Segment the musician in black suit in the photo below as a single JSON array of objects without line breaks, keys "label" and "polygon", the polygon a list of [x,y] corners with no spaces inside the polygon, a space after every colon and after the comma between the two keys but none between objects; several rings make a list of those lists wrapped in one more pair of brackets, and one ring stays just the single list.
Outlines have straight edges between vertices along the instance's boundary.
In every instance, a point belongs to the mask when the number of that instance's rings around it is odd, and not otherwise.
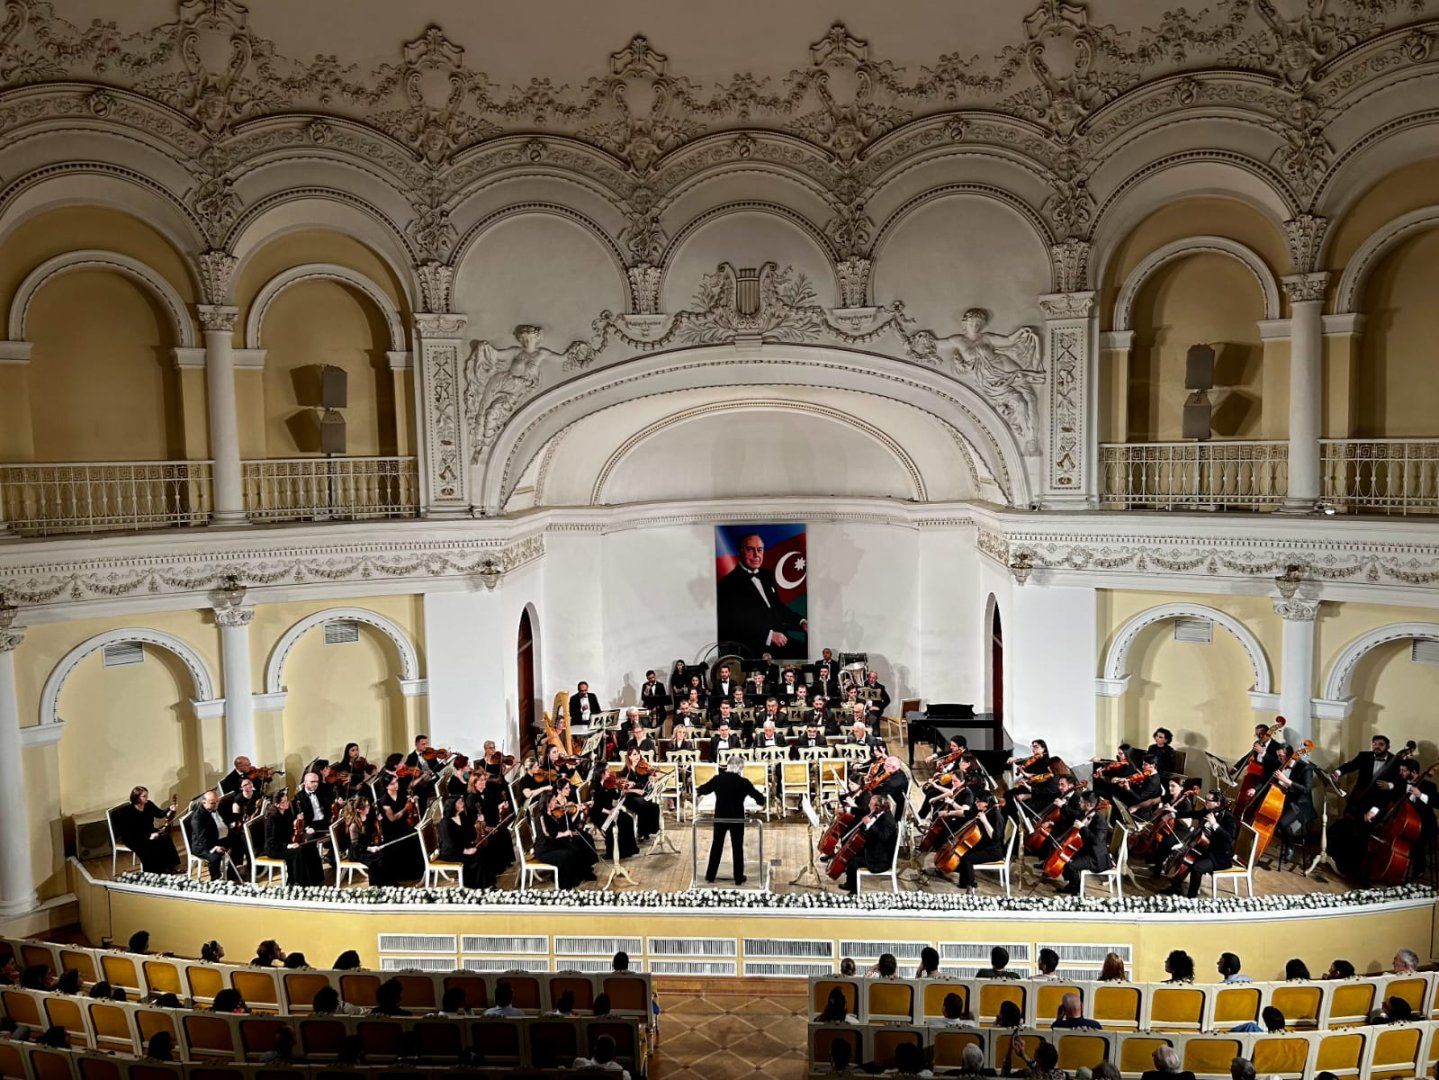
[{"label": "musician in black suit", "polygon": [[591,718],[601,711],[597,696],[590,692],[588,682],[581,680],[577,685],[577,691],[569,697],[569,714],[572,727],[589,727],[592,722]]},{"label": "musician in black suit", "polygon": [[787,745],[785,736],[778,730],[773,719],[767,717],[759,730],[755,732],[751,744],[754,749],[783,748]]},{"label": "musician in black suit", "polygon": [[222,794],[230,794],[238,791],[242,781],[252,769],[252,762],[247,756],[241,755],[234,759],[232,770],[223,777],[219,783],[219,789]]},{"label": "musician in black suit", "polygon": [[864,830],[866,839],[859,858],[851,860],[846,867],[846,879],[843,889],[853,895],[857,892],[858,873],[860,869],[875,873],[886,872],[891,868],[898,839],[898,827],[888,796],[878,793],[870,795],[868,814],[854,827]]},{"label": "musician in black suit", "polygon": [[732,731],[727,720],[722,719],[719,727],[710,741],[708,760],[712,762],[719,762],[722,751],[743,748],[743,741],[741,737]]},{"label": "musician in black suit", "polygon": [[891,703],[891,699],[884,684],[879,681],[878,671],[871,670],[867,672],[865,688],[869,691],[878,693],[878,697],[869,702],[869,711],[877,715],[883,715]]},{"label": "musician in black suit", "polygon": [[1251,752],[1236,762],[1234,768],[1237,773],[1242,773],[1251,760],[1258,759],[1262,765],[1265,779],[1278,767],[1278,742],[1273,736],[1271,728],[1267,725],[1261,724],[1255,727],[1255,741]]},{"label": "musician in black suit", "polygon": [[761,707],[770,695],[769,683],[764,671],[758,669],[751,672],[744,685],[746,703],[751,707]]},{"label": "musician in black suit", "polygon": [[1296,756],[1292,747],[1282,743],[1278,748],[1279,764],[1273,780],[1285,793],[1284,807],[1277,828],[1277,834],[1281,842],[1279,867],[1295,851],[1302,849],[1309,824],[1317,817],[1313,796],[1314,768],[1306,759]]},{"label": "musician in black suit", "polygon": [[717,593],[720,641],[733,641],[755,653],[767,652],[780,657],[803,657],[805,653],[804,639],[809,624],[781,602],[772,572],[764,568],[764,542],[756,533],[742,538],[739,564],[719,582]]},{"label": "musician in black suit", "polygon": [[1065,887],[1059,892],[1070,895],[1080,895],[1080,874],[1084,871],[1106,871],[1111,865],[1109,847],[1112,829],[1107,815],[1099,810],[1097,796],[1092,792],[1085,791],[1079,797],[1080,819],[1077,823],[1083,846],[1064,868]]},{"label": "musician in black suit", "polygon": [[243,881],[234,865],[235,861],[244,859],[243,837],[238,830],[232,830],[226,823],[219,809],[219,795],[213,789],[203,795],[188,824],[191,853],[207,862],[211,881],[219,881],[227,867],[236,881]]},{"label": "musician in black suit", "polygon": [[711,702],[717,705],[718,701],[733,698],[734,691],[740,685],[732,676],[729,666],[725,664],[718,667],[713,684],[713,692],[711,696]]},{"label": "musician in black suit", "polygon": [[796,670],[788,666],[784,671],[779,684],[775,689],[775,698],[787,706],[793,704],[797,699],[800,686]]},{"label": "musician in black suit", "polygon": [[838,681],[830,667],[821,664],[813,684],[813,692],[816,697],[821,696],[831,700],[839,699],[840,691]]},{"label": "musician in black suit", "polygon": [[661,727],[665,718],[667,707],[670,703],[670,695],[664,684],[657,680],[655,670],[648,670],[646,674],[646,679],[640,690],[641,704],[649,713],[649,726]]},{"label": "musician in black suit", "polygon": [[1152,735],[1152,743],[1148,749],[1147,754],[1153,756],[1156,768],[1161,778],[1177,771],[1177,757],[1173,745],[1173,734],[1167,727],[1158,727]]},{"label": "musician in black suit", "polygon": [[705,880],[709,883],[714,883],[721,858],[726,834],[730,840],[735,885],[743,885],[747,879],[744,874],[744,828],[745,803],[748,798],[763,806],[766,798],[742,773],[743,763],[737,758],[732,758],[726,767],[698,789],[698,796],[715,794],[714,830]]},{"label": "musician in black suit", "polygon": [[[1227,870],[1233,865],[1238,827],[1235,817],[1227,808],[1223,794],[1215,788],[1207,794],[1202,807],[1195,811],[1175,813],[1177,818],[1198,820],[1203,831],[1208,834],[1208,845],[1196,857],[1188,874],[1187,897],[1194,898],[1198,897],[1204,875],[1220,870]],[[1166,891],[1176,895],[1185,891],[1182,877]]]},{"label": "musician in black suit", "polygon": [[881,742],[869,733],[869,729],[862,720],[856,719],[851,726],[850,735],[845,744],[862,745],[874,752],[883,748]]},{"label": "musician in black suit", "polygon": [[1333,770],[1330,775],[1336,783],[1345,775],[1355,773],[1355,782],[1348,797],[1346,812],[1361,814],[1369,808],[1365,797],[1376,795],[1371,789],[1376,780],[1393,762],[1394,756],[1390,750],[1391,742],[1385,735],[1374,735],[1371,739],[1371,749],[1359,753]]},{"label": "musician in black suit", "polygon": [[790,742],[790,758],[797,760],[801,757],[799,750],[825,747],[827,743],[818,724],[811,722],[806,731]]},{"label": "musician in black suit", "polygon": [[330,823],[332,803],[324,800],[320,794],[320,778],[316,773],[308,772],[303,777],[300,789],[296,793],[293,802],[296,813],[303,817],[306,823],[305,828],[307,839],[326,832]]},{"label": "musician in black suit", "polygon": [[1419,814],[1421,830],[1419,839],[1411,845],[1410,877],[1417,879],[1424,875],[1436,835],[1435,811],[1439,808],[1439,788],[1428,779],[1421,779],[1421,767],[1412,757],[1399,760],[1393,788],[1383,792],[1380,800],[1365,813],[1365,821],[1371,830],[1380,829],[1407,799]]}]

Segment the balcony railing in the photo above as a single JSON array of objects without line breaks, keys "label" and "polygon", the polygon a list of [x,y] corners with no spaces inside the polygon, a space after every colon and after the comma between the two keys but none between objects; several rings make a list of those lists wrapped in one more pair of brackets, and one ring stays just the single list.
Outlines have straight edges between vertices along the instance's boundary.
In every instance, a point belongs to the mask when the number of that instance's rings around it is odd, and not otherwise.
[{"label": "balcony railing", "polygon": [[33,463],[0,465],[0,517],[17,533],[33,536],[202,525],[209,521],[211,509],[211,466],[209,461],[138,461],[94,463]]},{"label": "balcony railing", "polygon": [[1283,441],[1228,440],[1207,442],[1112,443],[1100,445],[1100,504],[1137,509],[1224,509],[1273,510],[1282,503],[1287,490],[1287,443]]},{"label": "balcony railing", "polygon": [[250,520],[260,522],[314,521],[415,517],[418,512],[418,482],[417,459],[413,457],[338,457],[253,460],[243,462],[245,505]]},{"label": "balcony railing", "polygon": [[1321,459],[1324,499],[1340,511],[1394,514],[1439,514],[1439,439],[1379,438],[1381,439],[1321,439]]}]

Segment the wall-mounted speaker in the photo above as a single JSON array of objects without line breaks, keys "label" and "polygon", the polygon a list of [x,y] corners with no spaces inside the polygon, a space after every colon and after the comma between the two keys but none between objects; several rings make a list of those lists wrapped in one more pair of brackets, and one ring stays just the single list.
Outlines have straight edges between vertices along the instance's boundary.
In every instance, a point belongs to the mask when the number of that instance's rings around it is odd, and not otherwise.
[{"label": "wall-mounted speaker", "polygon": [[1215,350],[1210,346],[1206,344],[1192,346],[1187,350],[1185,388],[1194,391],[1205,391],[1214,387]]},{"label": "wall-mounted speaker", "polygon": [[326,364],[321,370],[321,395],[320,406],[326,409],[342,409],[347,407],[347,372],[342,368]]},{"label": "wall-mounted speaker", "polygon": [[320,418],[320,447],[322,454],[346,454],[346,423],[344,417],[333,409],[326,409]]},{"label": "wall-mounted speaker", "polygon": [[1183,407],[1182,438],[1192,440],[1209,440],[1212,432],[1212,405],[1205,391],[1200,389],[1189,395]]}]

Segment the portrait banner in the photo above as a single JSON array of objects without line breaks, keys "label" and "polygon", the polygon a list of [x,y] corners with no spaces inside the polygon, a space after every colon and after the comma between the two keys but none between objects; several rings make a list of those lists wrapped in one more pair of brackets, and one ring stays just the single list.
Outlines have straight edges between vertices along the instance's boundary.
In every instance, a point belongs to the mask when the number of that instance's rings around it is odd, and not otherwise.
[{"label": "portrait banner", "polygon": [[776,658],[805,660],[808,656],[806,525],[798,524],[741,525],[716,526],[717,636],[722,651],[731,649],[748,658],[757,658],[766,651]]}]

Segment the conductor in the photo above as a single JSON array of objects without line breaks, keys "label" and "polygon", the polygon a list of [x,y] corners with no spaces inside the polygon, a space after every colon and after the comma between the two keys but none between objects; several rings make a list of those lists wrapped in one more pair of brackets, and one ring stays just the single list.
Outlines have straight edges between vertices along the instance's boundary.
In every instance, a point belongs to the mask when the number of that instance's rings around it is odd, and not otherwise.
[{"label": "conductor", "polygon": [[715,793],[715,824],[705,880],[709,883],[715,882],[726,834],[730,837],[735,885],[743,885],[747,879],[744,875],[744,829],[745,799],[752,799],[762,806],[766,797],[742,774],[743,762],[738,757],[730,759],[725,768],[698,789],[698,796]]},{"label": "conductor", "polygon": [[742,539],[739,564],[720,581],[718,586],[719,634],[721,640],[737,642],[756,656],[764,652],[780,657],[803,657],[807,652],[803,643],[808,627],[807,620],[801,618],[780,600],[773,573],[764,568],[765,545],[760,535],[750,534]]}]

